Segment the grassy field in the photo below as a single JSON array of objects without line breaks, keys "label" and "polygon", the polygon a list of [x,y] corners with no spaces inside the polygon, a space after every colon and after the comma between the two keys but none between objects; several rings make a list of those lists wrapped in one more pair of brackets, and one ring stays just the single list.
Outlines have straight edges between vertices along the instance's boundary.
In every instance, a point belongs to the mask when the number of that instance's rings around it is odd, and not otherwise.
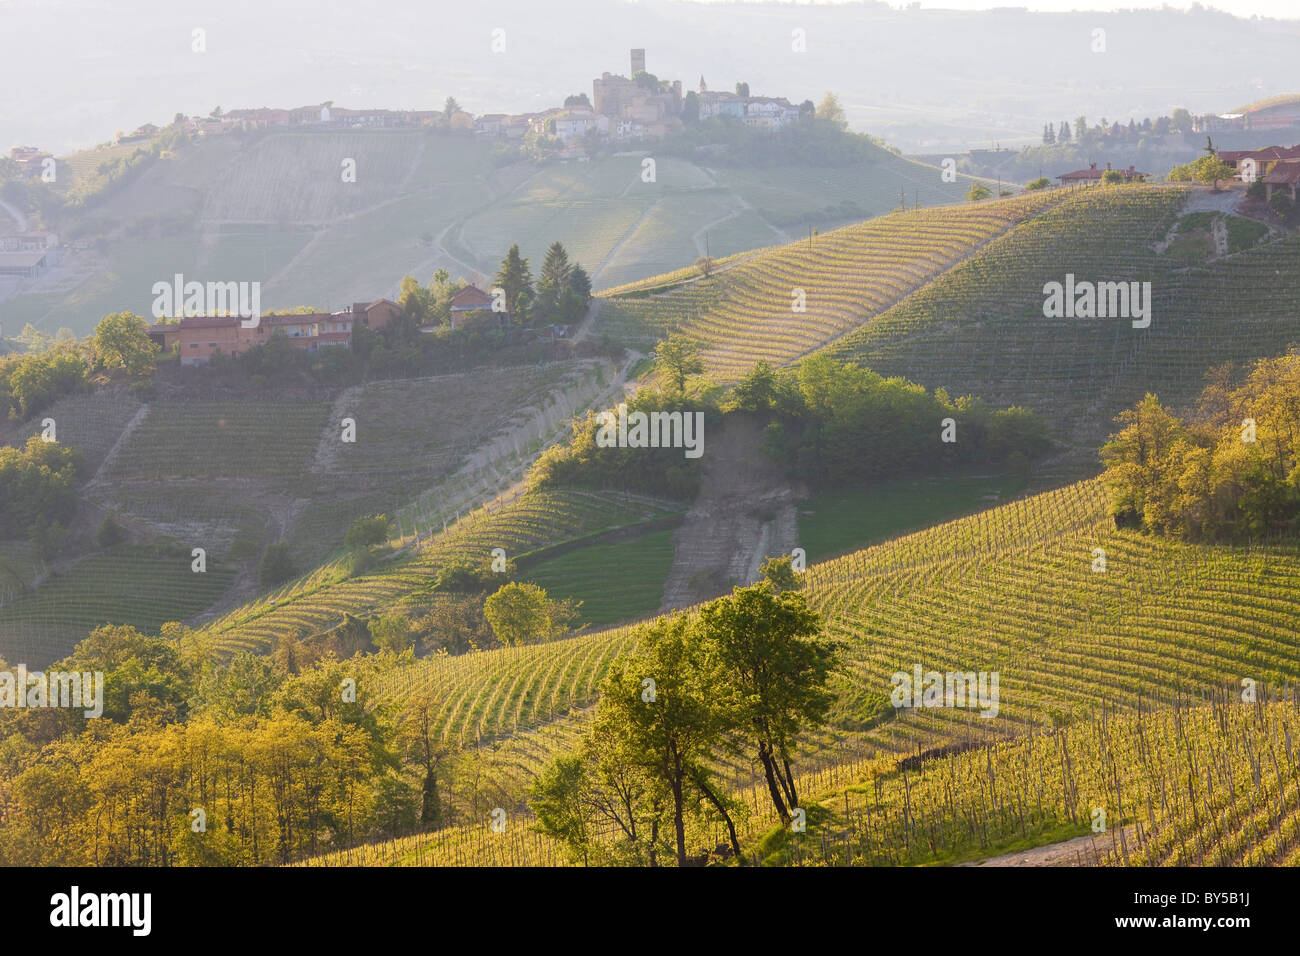
[{"label": "grassy field", "polygon": [[542,586],[552,598],[583,601],[579,621],[587,624],[604,625],[651,617],[658,611],[673,555],[672,542],[673,529],[650,532],[630,539],[592,545],[530,566],[520,577]]}]

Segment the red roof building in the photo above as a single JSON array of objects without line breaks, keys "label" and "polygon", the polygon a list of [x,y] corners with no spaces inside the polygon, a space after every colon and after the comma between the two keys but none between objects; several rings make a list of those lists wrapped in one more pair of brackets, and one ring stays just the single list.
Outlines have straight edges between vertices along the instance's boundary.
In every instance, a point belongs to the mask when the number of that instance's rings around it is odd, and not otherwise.
[{"label": "red roof building", "polygon": [[[1088,169],[1084,169],[1062,174],[1057,177],[1063,185],[1073,185],[1095,183],[1099,183],[1106,172],[1112,171],[1111,163],[1107,163],[1105,171],[1098,168],[1096,163],[1091,163]],[[1133,165],[1125,169],[1116,170],[1123,176],[1126,183],[1133,182],[1143,182],[1148,177],[1148,173],[1137,171]]]}]

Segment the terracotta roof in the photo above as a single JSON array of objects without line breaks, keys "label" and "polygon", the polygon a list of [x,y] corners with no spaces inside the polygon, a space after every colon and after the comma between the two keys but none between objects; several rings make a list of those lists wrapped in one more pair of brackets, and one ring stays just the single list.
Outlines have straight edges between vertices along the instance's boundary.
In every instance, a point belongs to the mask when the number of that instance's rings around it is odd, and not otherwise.
[{"label": "terracotta roof", "polygon": [[1273,164],[1264,178],[1265,183],[1276,185],[1295,185],[1300,184],[1300,159],[1284,159]]},{"label": "terracotta roof", "polygon": [[449,301],[450,307],[456,309],[473,309],[490,307],[493,301],[492,297],[475,286],[469,285],[454,294]]}]

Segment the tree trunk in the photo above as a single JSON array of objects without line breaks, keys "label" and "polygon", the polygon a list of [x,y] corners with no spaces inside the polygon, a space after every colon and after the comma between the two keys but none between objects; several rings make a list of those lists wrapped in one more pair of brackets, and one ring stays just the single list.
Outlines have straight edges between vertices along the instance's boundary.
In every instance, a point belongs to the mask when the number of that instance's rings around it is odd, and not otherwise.
[{"label": "tree trunk", "polygon": [[786,788],[789,798],[791,808],[798,806],[798,799],[792,772],[788,758],[783,753],[782,758],[782,762],[784,769],[786,784]]},{"label": "tree trunk", "polygon": [[772,801],[781,819],[783,824],[788,824],[791,817],[778,787],[773,757],[765,745],[760,745],[759,755],[764,767],[767,784]]},{"label": "tree trunk", "polygon": [[696,779],[696,784],[725,820],[728,830],[730,841],[734,852],[740,865],[744,865],[744,862],[733,821],[724,805],[713,791],[701,777]]},{"label": "tree trunk", "polygon": [[679,867],[685,867],[687,863],[684,826],[684,798],[682,782],[682,776],[680,772],[674,775],[672,782],[672,791],[674,803],[674,819],[677,861]]}]

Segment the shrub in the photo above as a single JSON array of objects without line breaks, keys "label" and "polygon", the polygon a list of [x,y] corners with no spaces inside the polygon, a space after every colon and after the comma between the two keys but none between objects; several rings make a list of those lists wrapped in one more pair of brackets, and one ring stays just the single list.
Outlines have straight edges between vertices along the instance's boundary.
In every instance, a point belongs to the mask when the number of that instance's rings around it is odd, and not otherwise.
[{"label": "shrub", "polygon": [[291,578],[295,572],[288,544],[283,542],[270,544],[264,554],[258,570],[258,581],[264,587],[271,587],[279,584]]}]

